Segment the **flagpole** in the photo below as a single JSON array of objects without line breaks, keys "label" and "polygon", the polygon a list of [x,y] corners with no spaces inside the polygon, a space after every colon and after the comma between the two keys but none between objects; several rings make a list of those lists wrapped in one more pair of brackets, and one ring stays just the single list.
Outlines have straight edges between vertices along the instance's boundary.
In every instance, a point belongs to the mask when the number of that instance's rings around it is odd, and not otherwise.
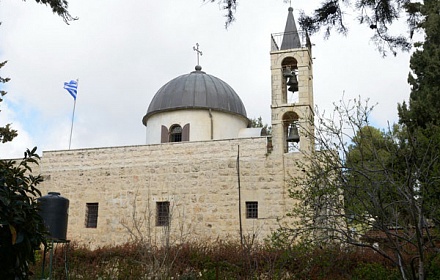
[{"label": "flagpole", "polygon": [[[74,117],[76,105],[76,98],[74,98],[74,103],[72,115],[71,126],[69,141],[69,151],[71,148],[71,143],[73,131]],[[77,87],[78,85],[79,79],[75,80],[77,81]]]}]

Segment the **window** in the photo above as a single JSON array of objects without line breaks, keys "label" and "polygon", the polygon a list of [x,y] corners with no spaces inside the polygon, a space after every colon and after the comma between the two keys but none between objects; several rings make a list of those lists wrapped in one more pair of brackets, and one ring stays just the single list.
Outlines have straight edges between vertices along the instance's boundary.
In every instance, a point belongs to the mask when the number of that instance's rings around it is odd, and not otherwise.
[{"label": "window", "polygon": [[257,219],[258,217],[258,202],[252,201],[248,201],[250,202],[246,202],[246,218],[249,219]]},{"label": "window", "polygon": [[168,226],[169,224],[169,209],[170,203],[167,201],[163,202],[156,202],[156,226]]},{"label": "window", "polygon": [[97,228],[98,210],[98,203],[86,203],[85,225],[86,228]]},{"label": "window", "polygon": [[182,140],[182,127],[179,125],[175,125],[170,128],[170,142],[181,142]]},{"label": "window", "polygon": [[180,125],[176,124],[171,125],[170,129],[163,125],[161,127],[161,143],[189,141],[190,135],[190,124],[188,123],[181,127]]}]

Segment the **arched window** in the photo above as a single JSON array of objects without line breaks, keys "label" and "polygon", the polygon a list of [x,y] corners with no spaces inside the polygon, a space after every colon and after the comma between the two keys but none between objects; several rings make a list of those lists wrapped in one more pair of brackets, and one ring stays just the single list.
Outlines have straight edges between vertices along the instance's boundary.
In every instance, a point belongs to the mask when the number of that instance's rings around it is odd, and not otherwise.
[{"label": "arched window", "polygon": [[281,63],[282,67],[282,73],[283,77],[282,81],[283,85],[282,96],[282,103],[294,103],[298,102],[298,95],[293,95],[291,94],[298,91],[298,79],[297,74],[298,68],[296,59],[292,57],[285,57]]},{"label": "arched window", "polygon": [[292,111],[289,111],[284,114],[282,118],[284,126],[284,150],[286,153],[291,152],[298,152],[300,148],[300,136],[298,123],[299,119],[299,117],[297,113]]},{"label": "arched window", "polygon": [[182,140],[182,127],[179,125],[173,125],[170,129],[170,134],[169,142],[181,142]]},{"label": "arched window", "polygon": [[188,123],[183,126],[183,129],[180,125],[176,124],[172,125],[169,130],[166,126],[162,125],[161,128],[161,143],[176,142],[189,141],[190,137],[190,124]]}]

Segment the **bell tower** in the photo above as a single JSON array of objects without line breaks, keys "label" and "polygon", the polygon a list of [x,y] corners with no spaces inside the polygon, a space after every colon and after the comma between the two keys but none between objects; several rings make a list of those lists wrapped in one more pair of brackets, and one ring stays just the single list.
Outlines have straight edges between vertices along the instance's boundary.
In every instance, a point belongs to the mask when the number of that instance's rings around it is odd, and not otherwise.
[{"label": "bell tower", "polygon": [[314,123],[313,80],[311,45],[308,34],[297,30],[293,14],[293,8],[289,7],[286,25],[284,33],[276,33],[271,35],[271,75],[272,79],[271,106],[272,138],[273,152],[277,153],[302,152],[312,152],[314,148],[313,134],[314,136]]}]

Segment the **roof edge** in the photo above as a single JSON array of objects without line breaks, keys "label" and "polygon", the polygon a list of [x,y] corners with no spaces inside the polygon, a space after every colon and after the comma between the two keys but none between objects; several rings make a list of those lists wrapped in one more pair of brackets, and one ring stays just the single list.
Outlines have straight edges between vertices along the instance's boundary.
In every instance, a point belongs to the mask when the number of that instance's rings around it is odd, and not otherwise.
[{"label": "roof edge", "polygon": [[244,118],[249,122],[250,121],[246,113],[246,115],[218,108],[203,107],[201,106],[195,107],[187,106],[183,106],[181,107],[177,107],[155,111],[149,112],[142,117],[142,122],[144,126],[147,126],[147,122],[150,117],[157,114],[167,112],[185,110],[192,109],[197,110],[201,110],[205,111],[210,110],[229,114],[243,117]]}]

